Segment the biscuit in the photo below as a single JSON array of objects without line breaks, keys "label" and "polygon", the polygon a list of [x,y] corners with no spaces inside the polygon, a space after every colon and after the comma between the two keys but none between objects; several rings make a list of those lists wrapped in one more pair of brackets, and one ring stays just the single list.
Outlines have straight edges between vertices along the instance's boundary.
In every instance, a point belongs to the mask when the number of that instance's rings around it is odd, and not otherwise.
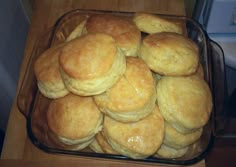
[{"label": "biscuit", "polygon": [[85,30],[88,33],[98,32],[102,33],[106,33],[110,35],[116,40],[118,47],[122,50],[126,57],[127,56],[135,56],[137,55],[137,51],[140,45],[141,39],[141,33],[136,27],[132,21],[133,20],[128,20],[127,18],[119,16],[104,14],[96,14],[91,16],[90,16],[86,23]]},{"label": "biscuit", "polygon": [[208,121],[212,110],[212,97],[210,89],[206,82],[202,78],[192,75],[194,76],[182,77],[172,77],[166,76],[162,77],[157,84],[157,101],[160,111],[167,122],[173,127],[181,133],[189,133],[194,131],[200,128],[205,125]]},{"label": "biscuit", "polygon": [[140,159],[148,157],[154,154],[158,150],[161,145],[163,141],[164,135],[164,120],[157,107],[155,107],[154,111],[149,115],[143,119],[139,121],[130,123],[123,123],[115,120],[105,115],[104,122],[104,133],[109,143],[113,149],[122,155],[135,159]]},{"label": "biscuit", "polygon": [[50,132],[57,136],[58,140],[66,145],[71,146],[77,146],[77,149],[82,149],[89,145],[92,141],[97,132],[99,132],[102,128],[103,115],[98,109],[92,98],[93,97],[83,97],[72,94],[66,96],[58,99],[53,100],[49,105],[47,116],[47,121]]},{"label": "biscuit", "polygon": [[124,122],[130,122],[137,121],[145,117],[152,112],[155,106],[156,96],[155,89],[156,89],[154,80],[152,74],[150,70],[143,60],[133,57],[126,57],[127,66],[126,70],[124,74],[115,85],[105,92],[99,95],[94,96],[95,103],[96,103],[101,111],[114,119]]},{"label": "biscuit", "polygon": [[173,22],[166,19],[160,17],[156,15],[144,13],[136,13],[134,16],[133,20],[136,25],[140,31],[151,34],[155,33],[164,32],[174,32],[179,34],[183,34],[183,30],[181,26]]},{"label": "biscuit", "polygon": [[58,57],[59,57],[61,50],[61,48],[65,45],[58,45],[60,46],[55,46],[51,48],[50,48],[41,54],[37,59],[34,65],[34,72],[37,80],[37,84],[40,92],[46,97],[51,98],[53,99],[62,97],[68,94],[69,92],[66,88],[61,77],[61,75],[59,69]]},{"label": "biscuit", "polygon": [[80,17],[76,17],[80,19],[78,21],[77,25],[78,24],[73,30],[73,31],[70,32],[66,39],[67,42],[79,37],[84,34],[82,34],[82,33],[86,23],[89,16],[87,15],[80,15]]},{"label": "biscuit", "polygon": [[164,144],[162,144],[160,148],[157,152],[157,157],[168,158],[179,158],[183,156],[187,153],[188,149],[188,147],[186,147],[178,149],[173,148],[168,146]]},{"label": "biscuit", "polygon": [[197,70],[194,74],[202,78],[204,78],[204,72],[202,64],[199,63]]},{"label": "biscuit", "polygon": [[187,38],[181,35],[174,33],[170,33],[165,32],[161,33],[158,33],[146,36],[142,42],[141,47],[140,45],[139,55],[147,64],[153,71],[161,75],[176,76],[189,75],[194,73],[197,69],[199,61],[199,51],[197,46],[194,42]]},{"label": "biscuit", "polygon": [[[102,149],[96,139],[95,137],[93,141],[92,142],[92,143],[89,144],[89,146],[94,152],[99,153],[104,153]],[[98,131],[98,133],[99,133],[99,132]]]},{"label": "biscuit", "polygon": [[110,36],[106,34],[98,33],[92,33],[90,34],[84,35],[69,42],[63,47],[60,57],[59,56],[60,71],[66,87],[68,90],[75,94],[85,96],[99,94],[105,91],[109,88],[113,86],[124,73],[126,68],[126,64],[125,57],[122,52],[117,46],[115,40]]},{"label": "biscuit", "polygon": [[98,133],[97,133],[95,137],[97,142],[99,145],[101,149],[104,153],[111,154],[120,154],[114,150],[110,145],[107,140],[104,134],[103,130],[101,131]]},{"label": "biscuit", "polygon": [[165,135],[163,143],[166,145],[176,149],[178,149],[186,147],[192,144],[198,140],[201,136],[203,129],[203,128],[198,129],[195,131],[191,133],[185,134],[183,134],[179,132],[168,123],[166,121],[165,126]]}]

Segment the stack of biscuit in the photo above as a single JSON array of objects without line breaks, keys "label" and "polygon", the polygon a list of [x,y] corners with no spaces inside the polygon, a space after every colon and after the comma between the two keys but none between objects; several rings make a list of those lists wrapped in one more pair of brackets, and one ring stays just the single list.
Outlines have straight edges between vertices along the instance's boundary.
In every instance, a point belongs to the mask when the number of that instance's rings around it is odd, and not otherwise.
[{"label": "stack of biscuit", "polygon": [[[199,53],[198,46],[193,41],[180,34],[183,32],[173,28],[174,26],[168,25],[169,29],[166,29],[165,26],[161,26],[160,25],[160,18],[144,14],[137,14],[134,19],[138,27],[148,33],[149,33],[142,41],[139,52],[139,57],[144,60],[151,70],[152,70],[157,81],[156,91],[157,95],[157,104],[165,121],[165,135],[162,146],[157,152],[156,156],[167,158],[178,158],[184,155],[187,151],[189,146],[195,143],[201,136],[204,125],[208,122],[212,108],[212,99],[210,90],[207,84],[203,78],[203,71],[202,66],[199,61]],[[142,21],[146,16],[150,20],[148,21],[154,23],[145,27]],[[162,30],[163,27],[166,30]]]},{"label": "stack of biscuit", "polygon": [[[183,28],[178,24],[151,14],[139,13],[131,17],[106,14],[90,14],[81,16],[80,22],[68,36],[64,43],[46,50],[35,62],[35,75],[38,82],[38,87],[43,96],[52,99],[49,105],[47,113],[48,132],[59,146],[71,150],[82,150],[88,146],[97,153],[118,154],[135,159],[142,159],[152,156],[168,158],[177,158],[183,156],[187,151],[189,146],[195,143],[201,136],[204,126],[209,119],[212,107],[212,101],[210,89],[203,78],[203,69],[199,62],[199,53],[197,45],[192,41],[183,35]],[[141,33],[145,33],[145,37],[141,38]]]}]

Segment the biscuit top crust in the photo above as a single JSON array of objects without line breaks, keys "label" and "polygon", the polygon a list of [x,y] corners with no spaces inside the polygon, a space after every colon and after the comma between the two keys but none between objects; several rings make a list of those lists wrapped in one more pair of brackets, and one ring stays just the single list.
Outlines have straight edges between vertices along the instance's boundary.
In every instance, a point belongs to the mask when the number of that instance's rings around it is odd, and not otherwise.
[{"label": "biscuit top crust", "polygon": [[62,45],[61,45],[54,47],[50,48],[41,54],[36,61],[34,65],[34,70],[37,80],[45,82],[62,82],[61,76],[59,70],[59,66],[58,59],[61,52],[61,49]]},{"label": "biscuit top crust", "polygon": [[104,33],[111,35],[117,42],[118,44],[121,48],[126,47],[133,47],[134,45],[138,45],[141,39],[141,32],[140,32],[132,21],[133,20],[128,20],[128,18],[124,17],[111,15],[101,14],[96,14],[98,15],[93,15],[87,20],[86,27],[86,31],[89,33],[97,32]]},{"label": "biscuit top crust", "polygon": [[179,34],[183,34],[183,29],[180,23],[175,22],[170,20],[168,20],[157,15],[145,13],[135,13],[133,20],[138,28],[142,31],[150,34],[162,32],[174,32]]},{"label": "biscuit top crust", "polygon": [[133,57],[127,57],[126,60],[126,71],[119,81],[110,89],[104,93],[95,97],[96,103],[102,106],[105,106],[111,110],[115,112],[115,111],[120,112],[125,112],[134,110],[142,108],[146,105],[153,95],[155,90],[155,84],[154,79],[150,70],[143,60]]},{"label": "biscuit top crust", "polygon": [[198,48],[196,44],[191,40],[183,36],[176,33],[164,32],[160,33],[158,33],[147,36],[143,41],[144,46],[146,44],[150,46],[151,47],[158,47],[156,48],[163,47],[176,48],[180,49],[184,49],[185,51],[195,55],[196,56],[198,56]]},{"label": "biscuit top crust", "polygon": [[65,138],[74,140],[83,138],[95,132],[98,124],[98,123],[102,116],[101,112],[99,111],[92,98],[90,97],[83,97],[72,94],[70,94],[66,96],[65,97],[54,100],[50,103],[47,114],[47,118],[48,124],[49,127],[52,132],[60,137],[64,137]]},{"label": "biscuit top crust", "polygon": [[104,123],[104,131],[106,136],[110,139],[117,143],[122,147],[126,148],[132,152],[141,153],[145,155],[151,154],[155,153],[162,143],[164,136],[164,120],[162,116],[159,111],[158,107],[155,107],[154,111],[148,116],[141,120],[137,122],[129,123],[123,123],[110,118],[111,117],[105,116]]},{"label": "biscuit top crust", "polygon": [[199,50],[197,45],[191,40],[183,36],[176,33],[164,32],[149,35],[145,37],[142,43],[140,50],[140,55],[143,60],[147,63],[152,70],[160,74],[174,76],[187,75],[191,74],[195,72],[198,66],[199,60]]},{"label": "biscuit top crust", "polygon": [[152,74],[148,67],[143,60],[142,60],[138,58],[129,57],[125,60],[127,60],[127,68],[125,73],[118,83],[113,86],[108,93],[112,104],[120,110],[117,111],[124,111],[141,108],[150,100],[152,96],[155,89],[154,78],[153,80]]},{"label": "biscuit top crust", "polygon": [[210,89],[205,80],[200,77],[192,75],[194,76],[182,77],[164,77],[158,82],[157,87],[157,99],[160,110],[164,115],[168,115],[168,118],[172,118],[172,123],[176,122],[187,128],[194,129],[204,126],[207,122],[210,116],[212,109],[212,97]]},{"label": "biscuit top crust", "polygon": [[106,34],[100,33],[91,33],[75,39],[67,43],[63,49],[61,54],[59,58],[59,62],[61,67],[66,74],[73,78],[78,79],[91,79],[96,78],[102,76],[108,72],[112,66],[112,65],[117,54],[117,49],[115,41],[112,37]]}]

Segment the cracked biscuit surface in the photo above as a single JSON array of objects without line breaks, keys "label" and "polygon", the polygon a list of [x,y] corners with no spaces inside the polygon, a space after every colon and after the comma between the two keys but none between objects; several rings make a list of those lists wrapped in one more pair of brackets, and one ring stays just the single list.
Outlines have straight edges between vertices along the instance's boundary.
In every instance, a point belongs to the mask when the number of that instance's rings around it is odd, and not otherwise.
[{"label": "cracked biscuit surface", "polygon": [[94,96],[95,102],[98,106],[102,112],[108,115],[114,119],[124,122],[128,122],[137,121],[145,117],[152,112],[155,106],[156,96],[155,86],[155,82],[151,72],[147,65],[141,59],[133,57],[127,57],[126,62],[127,60],[127,67],[125,72],[120,79],[115,85],[105,92],[99,95]]}]

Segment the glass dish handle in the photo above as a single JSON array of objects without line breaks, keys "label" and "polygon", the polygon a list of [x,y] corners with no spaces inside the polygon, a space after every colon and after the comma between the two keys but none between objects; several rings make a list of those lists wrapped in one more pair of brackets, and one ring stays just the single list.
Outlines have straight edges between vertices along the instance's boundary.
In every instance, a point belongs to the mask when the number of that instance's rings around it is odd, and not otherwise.
[{"label": "glass dish handle", "polygon": [[214,111],[213,115],[214,119],[213,131],[215,137],[223,136],[225,127],[227,121],[226,112],[225,108],[227,104],[227,81],[226,79],[225,68],[224,53],[220,45],[215,42],[211,40],[210,39],[209,45],[210,43],[210,47],[212,62],[211,66],[212,68],[212,76],[213,80],[212,84],[214,103],[215,101],[214,107]]},{"label": "glass dish handle", "polygon": [[50,47],[51,42],[52,38],[52,28],[45,32],[40,39],[36,41],[36,42],[33,49],[32,54],[29,60],[28,65],[26,69],[22,83],[20,89],[19,93],[17,97],[17,104],[20,111],[25,117],[28,117],[28,115],[33,106],[38,90],[37,86],[37,82],[34,73],[34,63],[37,57],[43,52]]}]

